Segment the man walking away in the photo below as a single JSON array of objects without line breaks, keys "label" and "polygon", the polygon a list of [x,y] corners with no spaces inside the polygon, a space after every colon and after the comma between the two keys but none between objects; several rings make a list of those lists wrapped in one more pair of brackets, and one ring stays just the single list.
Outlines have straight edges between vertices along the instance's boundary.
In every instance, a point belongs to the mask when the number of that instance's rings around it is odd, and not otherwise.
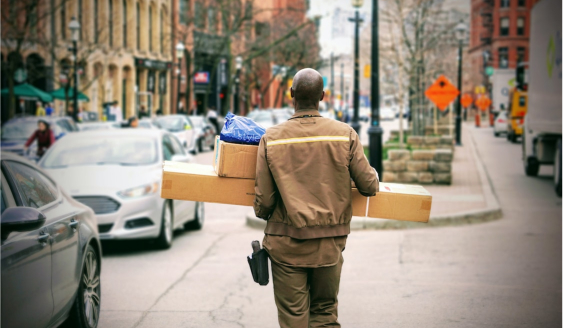
[{"label": "man walking away", "polygon": [[367,161],[357,133],[347,124],[323,117],[318,112],[319,102],[324,96],[322,76],[314,69],[303,69],[295,75],[291,91],[295,112],[291,119],[268,129],[260,141],[257,162],[254,209],[257,216],[267,221],[263,243],[271,258],[275,300],[278,310],[278,319],[281,327],[301,328],[310,327],[340,327],[337,313],[339,284],[343,260],[342,254],[350,228],[352,214],[351,197],[351,178],[363,196],[374,196],[378,188],[378,175]]}]

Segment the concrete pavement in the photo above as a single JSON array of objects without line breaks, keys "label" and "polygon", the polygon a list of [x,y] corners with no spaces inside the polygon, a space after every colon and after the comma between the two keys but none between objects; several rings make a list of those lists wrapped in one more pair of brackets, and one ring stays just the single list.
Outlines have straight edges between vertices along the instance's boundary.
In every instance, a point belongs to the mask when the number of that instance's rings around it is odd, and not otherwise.
[{"label": "concrete pavement", "polygon": [[[431,229],[354,231],[348,239],[339,298],[339,321],[345,327],[561,327],[561,201],[553,191],[549,168],[542,168],[539,179],[524,176],[520,158],[520,145],[509,144],[504,138],[494,138],[491,129],[467,129],[477,148],[504,214],[502,219],[482,224]],[[278,327],[271,283],[264,288],[253,283],[245,258],[250,252],[250,240],[262,238],[262,232],[244,226],[244,216],[250,208],[206,203],[206,221],[201,231],[177,233],[173,247],[167,251],[153,251],[144,243],[139,242],[105,245],[102,266],[102,311],[99,327]],[[211,153],[197,155],[200,162],[210,161]]]}]

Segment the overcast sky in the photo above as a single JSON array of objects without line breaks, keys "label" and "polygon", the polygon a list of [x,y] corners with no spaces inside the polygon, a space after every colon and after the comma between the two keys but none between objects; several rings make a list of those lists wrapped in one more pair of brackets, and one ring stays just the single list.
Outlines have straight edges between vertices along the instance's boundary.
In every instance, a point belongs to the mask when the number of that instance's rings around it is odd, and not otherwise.
[{"label": "overcast sky", "polygon": [[[334,14],[337,8],[348,11],[353,15],[352,0],[310,0],[310,7],[309,16],[313,17],[318,15],[322,16],[319,34],[319,41],[322,49],[321,54],[323,58],[329,57],[332,51],[335,55],[344,53],[351,54],[353,50],[354,23],[341,20],[337,22],[333,20]],[[362,14],[369,20],[371,19],[371,5],[372,1],[366,0],[360,10],[360,14]],[[333,35],[333,28],[338,29],[341,33]],[[361,26],[365,26],[365,21]]]}]

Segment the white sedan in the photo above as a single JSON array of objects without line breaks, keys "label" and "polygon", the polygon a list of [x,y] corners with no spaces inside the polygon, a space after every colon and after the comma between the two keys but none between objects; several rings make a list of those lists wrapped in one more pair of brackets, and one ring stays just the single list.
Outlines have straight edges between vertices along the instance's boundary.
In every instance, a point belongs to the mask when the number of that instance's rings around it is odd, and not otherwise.
[{"label": "white sedan", "polygon": [[390,107],[382,107],[380,111],[380,120],[382,121],[387,120],[391,120],[391,121],[395,119],[395,111]]},{"label": "white sedan", "polygon": [[168,248],[172,245],[173,230],[182,227],[197,229],[202,228],[204,217],[204,203],[163,199],[160,196],[162,172],[162,161],[167,160],[182,162],[189,162],[192,158],[173,135],[163,130],[135,129],[114,130],[87,131],[77,134],[71,138],[63,138],[52,146],[39,163],[72,197],[93,209],[97,217],[100,239],[154,239],[158,248]]},{"label": "white sedan", "polygon": [[197,140],[196,134],[194,130],[194,126],[188,116],[180,114],[175,115],[161,116],[155,120],[155,124],[161,128],[171,133],[178,138],[181,144],[193,154],[197,154],[198,150],[196,146]]},{"label": "white sedan", "polygon": [[499,136],[502,133],[506,134],[508,131],[508,123],[506,111],[501,111],[497,116],[495,119],[493,129],[495,137]]}]

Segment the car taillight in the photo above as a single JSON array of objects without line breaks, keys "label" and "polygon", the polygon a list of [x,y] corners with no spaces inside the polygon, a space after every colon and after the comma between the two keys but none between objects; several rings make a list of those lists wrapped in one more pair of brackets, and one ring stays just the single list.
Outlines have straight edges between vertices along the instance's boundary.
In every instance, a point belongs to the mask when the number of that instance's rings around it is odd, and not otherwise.
[{"label": "car taillight", "polygon": [[521,126],[524,122],[524,119],[520,119],[519,122]]},{"label": "car taillight", "polygon": [[503,119],[498,119],[498,123],[505,123],[505,120]]}]

